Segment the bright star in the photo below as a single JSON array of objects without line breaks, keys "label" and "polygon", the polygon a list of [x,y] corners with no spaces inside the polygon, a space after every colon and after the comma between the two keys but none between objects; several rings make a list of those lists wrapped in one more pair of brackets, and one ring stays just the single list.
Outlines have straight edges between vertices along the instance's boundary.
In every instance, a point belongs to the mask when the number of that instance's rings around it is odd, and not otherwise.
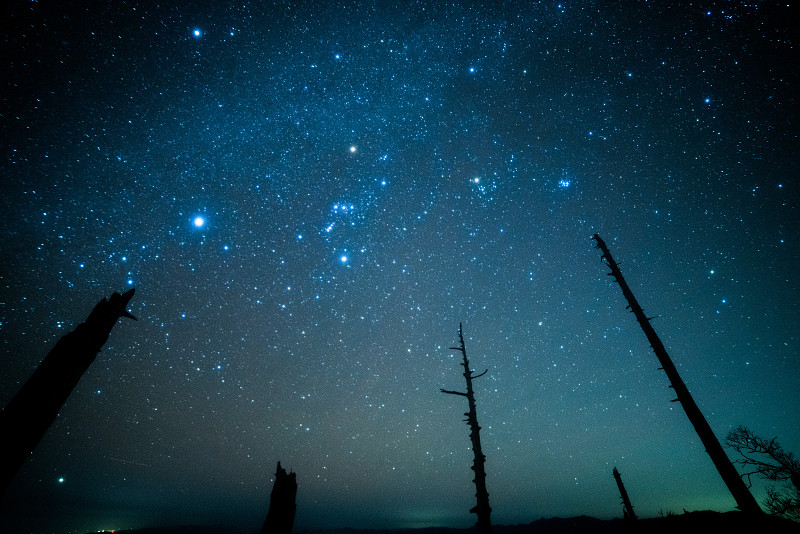
[{"label": "bright star", "polygon": [[58,480],[59,483],[64,483],[65,479],[62,477],[61,476]]},{"label": "bright star", "polygon": [[357,149],[355,145],[351,146],[350,146],[349,150],[351,153],[355,153]]},{"label": "bright star", "polygon": [[347,256],[345,255],[344,255],[340,257],[342,263],[346,263],[348,260]]},{"label": "bright star", "polygon": [[202,31],[199,29],[194,29],[192,33],[194,37],[198,38],[202,36]]},{"label": "bright star", "polygon": [[205,220],[202,216],[198,216],[194,218],[193,223],[197,228],[199,228],[203,227],[206,221]]}]

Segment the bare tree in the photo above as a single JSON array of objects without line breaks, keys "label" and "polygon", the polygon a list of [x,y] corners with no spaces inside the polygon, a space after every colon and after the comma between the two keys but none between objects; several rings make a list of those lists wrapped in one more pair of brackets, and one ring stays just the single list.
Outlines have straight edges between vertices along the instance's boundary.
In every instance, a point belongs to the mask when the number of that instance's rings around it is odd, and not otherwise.
[{"label": "bare tree", "polygon": [[94,308],[85,321],[60,339],[15,396],[8,403],[0,414],[0,432],[5,450],[0,461],[0,497],[6,491],[16,473],[33,451],[52,423],[66,400],[85,372],[93,362],[108,338],[112,329],[121,317],[136,318],[125,310],[134,293],[134,288],[120,295],[115,292],[109,299],[103,298]]},{"label": "bare tree", "polygon": [[620,473],[615,466],[613,469],[613,475],[615,479],[619,489],[621,497],[624,507],[624,518],[636,521],[637,517],[634,511],[630,500],[621,478]]},{"label": "bare tree", "polygon": [[262,534],[291,534],[293,527],[296,511],[296,499],[297,489],[296,474],[292,472],[288,474],[278,461],[275,476],[275,480],[271,494],[268,514],[260,532]]},{"label": "bare tree", "polygon": [[635,316],[668,378],[677,398],[671,402],[679,402],[698,435],[706,450],[741,511],[753,515],[764,514],[757,502],[745,485],[683,381],[659,337],[650,323],[651,318],[647,317],[624,278],[617,264],[606,245],[597,233],[593,235],[596,245],[602,252],[601,261],[607,265],[612,272],[608,273],[620,287],[631,311]]},{"label": "bare tree", "polygon": [[784,451],[776,438],[768,439],[762,438],[743,426],[739,426],[728,434],[725,441],[726,445],[736,451],[742,457],[734,462],[744,467],[746,471],[742,476],[747,479],[748,487],[752,482],[751,477],[755,475],[767,480],[784,483],[784,489],[773,486],[767,488],[768,497],[765,504],[770,513],[787,517],[796,521],[800,521],[800,463],[793,453]]},{"label": "bare tree", "polygon": [[467,391],[463,392],[440,389],[444,393],[466,397],[468,401],[469,411],[463,415],[467,417],[465,421],[471,430],[470,435],[474,456],[474,462],[471,468],[475,474],[476,495],[477,505],[469,511],[477,514],[477,527],[479,534],[491,534],[492,529],[490,519],[491,509],[489,503],[489,496],[486,486],[486,474],[484,466],[486,458],[482,451],[480,437],[480,427],[477,420],[477,413],[472,380],[484,375],[488,370],[478,375],[472,375],[473,371],[470,369],[465,347],[461,323],[459,329],[459,336],[460,346],[450,348],[462,353],[463,360],[461,364],[464,368],[464,375],[466,381]]}]

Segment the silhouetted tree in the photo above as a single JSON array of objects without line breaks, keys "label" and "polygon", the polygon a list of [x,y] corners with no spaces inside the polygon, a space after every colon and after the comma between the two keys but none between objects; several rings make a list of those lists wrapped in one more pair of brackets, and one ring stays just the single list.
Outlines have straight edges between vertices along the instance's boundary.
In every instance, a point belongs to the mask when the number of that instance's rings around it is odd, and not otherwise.
[{"label": "silhouetted tree", "polygon": [[627,492],[621,479],[621,475],[615,466],[613,469],[613,475],[616,481],[622,500],[624,507],[624,514],[625,518],[632,520],[636,520],[638,518],[634,512],[633,507],[628,496]]},{"label": "silhouetted tree", "polygon": [[758,436],[745,427],[740,426],[728,433],[725,444],[733,449],[742,457],[735,462],[745,467],[746,471],[742,476],[747,478],[749,487],[753,475],[772,481],[789,483],[782,489],[771,486],[767,488],[768,497],[765,504],[772,514],[784,516],[800,522],[800,463],[791,452],[786,452],[777,441],[777,438],[767,439]]},{"label": "silhouetted tree", "polygon": [[134,293],[134,288],[121,295],[115,292],[110,298],[101,300],[94,308],[84,323],[60,339],[16,395],[9,402],[0,414],[0,435],[4,445],[4,450],[0,464],[0,493],[4,493],[18,470],[32,452],[56,417],[62,406],[84,373],[95,359],[101,348],[107,340],[112,329],[120,317],[136,318],[125,310]]},{"label": "silhouetted tree", "polygon": [[726,485],[733,496],[740,510],[747,513],[762,514],[763,512],[734,467],[678,373],[664,346],[650,323],[651,318],[647,317],[627,284],[606,245],[599,235],[595,233],[593,237],[602,253],[601,259],[611,270],[610,274],[619,285],[628,303],[627,307],[634,313],[671,384],[678,397],[671,402],[680,402],[685,412]]},{"label": "silhouetted tree", "polygon": [[270,497],[270,503],[267,516],[260,532],[262,534],[288,534],[292,532],[296,509],[296,495],[297,491],[296,474],[292,472],[288,474],[281,466],[280,462],[277,462],[276,477]]},{"label": "silhouetted tree", "polygon": [[478,422],[472,380],[486,374],[487,370],[480,374],[473,376],[473,372],[469,367],[463,336],[462,325],[459,324],[459,336],[460,346],[450,348],[461,352],[463,359],[461,364],[464,368],[463,376],[465,377],[467,389],[466,393],[441,389],[443,393],[462,396],[467,398],[469,411],[463,415],[467,417],[465,421],[470,428],[470,435],[474,457],[472,469],[475,474],[476,495],[477,503],[469,512],[477,514],[477,529],[482,534],[491,534],[491,523],[490,519],[491,509],[489,505],[489,496],[486,486],[486,475],[484,465],[486,459],[482,452]]}]

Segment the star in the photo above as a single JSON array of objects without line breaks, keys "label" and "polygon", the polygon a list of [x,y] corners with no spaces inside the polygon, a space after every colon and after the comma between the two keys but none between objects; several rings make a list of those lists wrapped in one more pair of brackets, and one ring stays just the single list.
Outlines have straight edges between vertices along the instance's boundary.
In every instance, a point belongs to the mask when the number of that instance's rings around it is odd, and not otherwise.
[{"label": "star", "polygon": [[[4,290],[0,303],[0,388],[11,396],[31,373],[30,362],[11,353],[23,345],[45,353],[105,296],[137,287],[129,308],[142,322],[120,322],[68,401],[73,416],[108,404],[116,415],[110,420],[60,418],[16,478],[0,511],[0,532],[68,530],[87,533],[119,510],[131,528],[192,518],[243,532],[260,519],[278,458],[297,469],[301,485],[295,529],[466,526],[474,521],[469,465],[470,446],[461,401],[438,392],[465,384],[453,347],[462,320],[472,366],[491,371],[475,385],[496,524],[516,524],[559,513],[611,518],[620,513],[616,498],[591,499],[596,488],[614,484],[611,469],[618,465],[643,518],[669,508],[729,510],[734,505],[701,446],[673,446],[693,438],[691,428],[678,437],[662,424],[677,409],[650,357],[635,354],[646,340],[590,238],[595,231],[606,238],[635,294],[661,331],[706,341],[694,353],[664,338],[700,400],[725,389],[757,403],[699,403],[716,428],[760,423],[796,454],[800,428],[781,415],[800,411],[800,397],[790,394],[800,369],[789,364],[797,346],[791,290],[800,283],[795,260],[793,146],[784,139],[798,113],[786,105],[799,85],[787,45],[747,62],[734,53],[763,48],[763,34],[789,44],[792,26],[753,10],[698,12],[669,12],[671,32],[656,32],[665,9],[651,2],[632,10],[570,9],[566,0],[507,10],[425,3],[424,24],[400,16],[392,2],[377,2],[369,10],[323,9],[311,1],[269,10],[207,2],[199,9],[109,9],[104,22],[118,31],[97,31],[95,19],[67,9],[56,25],[34,19],[13,30],[4,65],[16,89],[3,95],[3,109],[15,119],[1,164],[5,222]],[[246,516],[203,506],[223,498],[250,510]],[[223,436],[230,452],[196,470]],[[66,491],[86,498],[78,514],[62,507]],[[654,477],[664,481],[654,499],[635,496]],[[62,451],[83,475],[66,484]],[[332,515],[328,503],[332,488],[350,487]],[[166,485],[187,488],[164,506],[160,489]],[[70,28],[64,40],[36,39],[55,29]],[[103,98],[60,90],[67,81]],[[432,503],[436,484],[458,490]],[[654,436],[636,434],[643,418]],[[766,487],[756,484],[754,498],[764,500]],[[613,35],[649,46],[624,46]],[[206,484],[234,477],[235,485]]]}]

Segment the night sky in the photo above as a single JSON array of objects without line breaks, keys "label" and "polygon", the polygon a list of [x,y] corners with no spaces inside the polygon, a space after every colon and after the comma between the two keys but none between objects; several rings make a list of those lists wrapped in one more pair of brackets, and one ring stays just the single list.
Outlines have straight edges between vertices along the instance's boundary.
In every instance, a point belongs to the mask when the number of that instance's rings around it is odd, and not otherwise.
[{"label": "night sky", "polygon": [[[470,526],[476,519],[465,399],[438,391],[465,389],[456,346],[461,322],[472,367],[489,373],[474,381],[494,524],[509,524],[558,515],[623,516],[612,467],[619,468],[638,516],[706,509],[728,511],[736,506],[668,385],[668,381],[590,237],[604,238],[718,437],[741,424],[800,453],[800,195],[798,191],[798,37],[787,6],[763,2],[495,2],[482,7],[435,2],[162,2],[12,2],[2,7],[0,157],[0,404],[8,401],[60,337],[76,327],[101,298],[136,287],[129,309],[140,321],[122,320],[9,490],[0,513],[1,531],[60,532],[176,524],[225,524],[251,532],[263,522],[277,462],[298,473],[296,528]],[[764,485],[754,485],[754,496],[763,502]]]}]

